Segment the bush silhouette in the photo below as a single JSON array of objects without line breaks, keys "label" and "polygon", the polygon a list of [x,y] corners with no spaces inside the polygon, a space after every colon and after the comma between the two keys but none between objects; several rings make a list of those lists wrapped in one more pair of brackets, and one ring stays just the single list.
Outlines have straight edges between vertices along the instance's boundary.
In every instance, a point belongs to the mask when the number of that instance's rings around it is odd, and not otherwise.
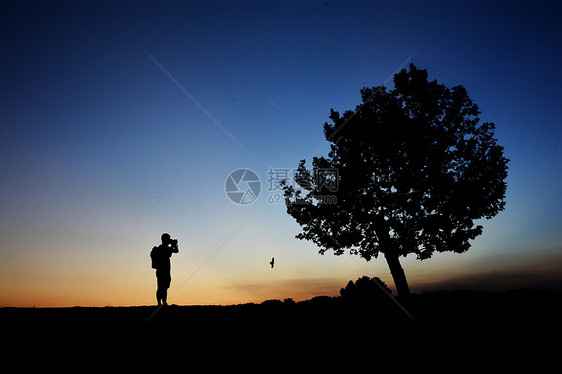
[{"label": "bush silhouette", "polygon": [[368,276],[364,276],[357,279],[355,283],[350,280],[345,288],[340,288],[340,293],[341,297],[344,302],[361,303],[367,303],[369,304],[377,302],[385,302],[392,296],[392,292],[386,284],[377,277],[369,278]]}]

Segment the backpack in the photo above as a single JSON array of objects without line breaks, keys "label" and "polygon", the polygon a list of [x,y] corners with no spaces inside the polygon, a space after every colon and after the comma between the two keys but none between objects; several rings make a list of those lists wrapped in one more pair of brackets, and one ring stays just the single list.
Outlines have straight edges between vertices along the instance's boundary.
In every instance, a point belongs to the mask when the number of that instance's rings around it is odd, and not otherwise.
[{"label": "backpack", "polygon": [[151,261],[151,265],[152,269],[158,269],[158,259],[157,248],[155,245],[150,252]]}]

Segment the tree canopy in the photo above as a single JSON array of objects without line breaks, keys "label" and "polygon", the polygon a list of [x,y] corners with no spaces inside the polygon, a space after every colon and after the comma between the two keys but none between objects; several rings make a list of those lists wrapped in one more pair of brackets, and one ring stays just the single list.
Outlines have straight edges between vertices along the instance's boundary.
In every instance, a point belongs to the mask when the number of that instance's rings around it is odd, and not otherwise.
[{"label": "tree canopy", "polygon": [[435,80],[429,82],[427,71],[410,64],[409,70],[404,69],[394,76],[394,88],[390,90],[383,86],[361,89],[362,103],[353,111],[349,110],[342,114],[332,109],[330,115],[331,123],[324,123],[324,133],[332,148],[327,157],[313,157],[311,169],[307,168],[305,159],[298,164],[294,185],[283,184],[287,211],[303,228],[296,238],[309,240],[318,245],[322,254],[331,249],[338,256],[347,250],[369,260],[383,252],[387,260],[399,294],[409,294],[409,289],[398,257],[414,253],[420,261],[431,258],[434,252],[451,251],[461,253],[470,249],[470,241],[482,233],[482,226],[474,222],[482,218],[490,219],[504,209],[508,160],[494,137],[495,125],[491,122],[480,122],[478,106],[471,100],[463,86],[449,88]]}]

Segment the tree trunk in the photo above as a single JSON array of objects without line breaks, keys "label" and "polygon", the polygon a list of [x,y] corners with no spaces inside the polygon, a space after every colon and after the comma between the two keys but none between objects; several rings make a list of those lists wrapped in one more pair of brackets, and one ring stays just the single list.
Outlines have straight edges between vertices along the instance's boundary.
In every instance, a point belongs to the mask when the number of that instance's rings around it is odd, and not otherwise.
[{"label": "tree trunk", "polygon": [[385,254],[385,257],[395,284],[398,296],[401,297],[406,297],[410,295],[410,291],[404,271],[400,263],[398,256],[391,254]]}]

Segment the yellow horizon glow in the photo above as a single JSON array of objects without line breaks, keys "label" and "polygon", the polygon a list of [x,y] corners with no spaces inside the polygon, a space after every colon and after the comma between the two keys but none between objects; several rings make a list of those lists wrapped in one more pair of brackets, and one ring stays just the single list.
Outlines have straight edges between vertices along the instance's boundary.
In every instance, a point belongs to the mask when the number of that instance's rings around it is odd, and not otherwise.
[{"label": "yellow horizon glow", "polygon": [[[266,300],[291,298],[297,302],[317,296],[338,296],[340,288],[344,287],[349,280],[354,280],[364,275],[380,277],[394,291],[392,279],[383,262],[371,263],[362,269],[345,255],[331,259],[328,273],[339,260],[343,271],[331,276],[324,272],[322,277],[315,276],[309,277],[283,273],[265,267],[252,276],[229,276],[210,267],[183,284],[190,274],[179,266],[174,267],[172,284],[169,293],[169,303],[179,305],[230,305],[250,303],[260,303]],[[2,272],[3,284],[11,276],[10,288],[3,287],[0,293],[0,307],[71,307],[76,306],[93,307],[155,305],[156,278],[152,269],[143,269],[131,274],[111,275],[111,269],[100,270],[96,274],[87,272],[85,267],[56,274],[49,272],[48,268],[17,278],[18,269]],[[502,257],[503,265],[498,261],[485,265],[483,260],[474,260],[471,267],[469,262],[449,255],[435,261],[420,262],[409,258],[404,262],[412,293],[438,289],[457,280],[469,284],[490,278],[520,277],[524,274],[531,274],[534,280],[539,275],[544,279],[557,279],[562,269],[561,255],[558,250],[547,250],[532,259],[523,254]],[[525,279],[519,278],[505,284],[525,287]],[[372,274],[364,274],[366,270]]]}]

